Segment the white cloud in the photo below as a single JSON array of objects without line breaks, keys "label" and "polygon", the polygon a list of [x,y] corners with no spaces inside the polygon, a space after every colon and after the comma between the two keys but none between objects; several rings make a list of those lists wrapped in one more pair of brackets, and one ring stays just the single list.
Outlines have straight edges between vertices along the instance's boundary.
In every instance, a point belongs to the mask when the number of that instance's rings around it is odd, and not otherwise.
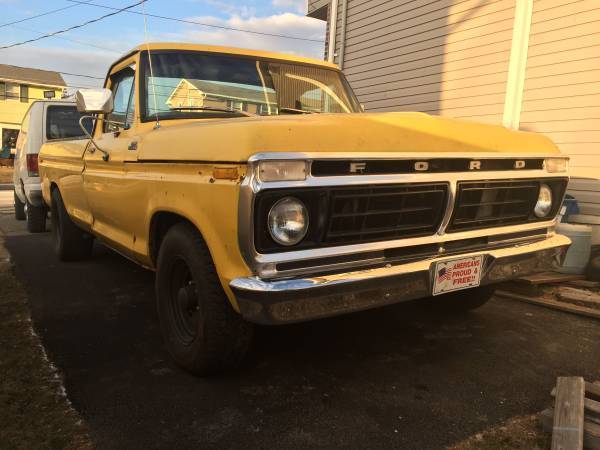
[{"label": "white cloud", "polygon": [[243,18],[239,16],[233,16],[227,19],[222,19],[210,16],[190,18],[189,20],[227,27],[280,35],[301,37],[307,39],[317,40],[318,42],[291,39],[240,32],[229,30],[191,26],[185,31],[181,33],[175,33],[165,37],[186,42],[196,42],[211,45],[221,45],[291,53],[322,59],[324,50],[325,22],[291,13],[284,13],[270,16]]},{"label": "white cloud", "polygon": [[291,9],[296,11],[300,13],[306,13],[307,8],[307,4],[306,0],[272,0],[273,7],[281,9]]},{"label": "white cloud", "polygon": [[252,7],[245,5],[233,4],[229,2],[221,0],[202,0],[202,2],[210,6],[217,7],[217,8],[231,16],[235,15],[243,17],[250,17],[256,15],[256,9]]}]

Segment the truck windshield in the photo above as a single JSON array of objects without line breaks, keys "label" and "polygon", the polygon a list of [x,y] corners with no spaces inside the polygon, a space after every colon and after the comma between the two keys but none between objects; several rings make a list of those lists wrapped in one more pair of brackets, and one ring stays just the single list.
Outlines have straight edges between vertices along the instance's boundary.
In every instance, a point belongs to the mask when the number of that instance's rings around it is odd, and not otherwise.
[{"label": "truck windshield", "polygon": [[344,77],[337,71],[315,66],[216,54],[208,54],[196,52],[151,52],[152,69],[146,54],[144,66],[144,79],[143,108],[144,118],[150,120],[156,117],[160,119],[199,117],[235,117],[245,115],[264,115],[330,113],[351,113],[360,111],[360,106]]}]

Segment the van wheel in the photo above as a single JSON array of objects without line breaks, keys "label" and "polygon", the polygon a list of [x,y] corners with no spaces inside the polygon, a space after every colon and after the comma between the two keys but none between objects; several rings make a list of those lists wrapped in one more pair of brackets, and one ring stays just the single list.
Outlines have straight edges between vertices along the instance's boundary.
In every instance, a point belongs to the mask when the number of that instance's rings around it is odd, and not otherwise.
[{"label": "van wheel", "polygon": [[234,311],[221,285],[206,244],[194,227],[186,223],[179,223],[170,228],[163,240],[159,251],[156,276],[157,309],[162,332],[169,352],[177,363],[185,369],[197,375],[207,375],[239,366],[248,352],[253,334],[253,326]]},{"label": "van wheel", "polygon": [[72,222],[65,208],[60,193],[57,188],[52,191],[51,204],[51,214],[52,236],[56,253],[59,259],[63,261],[73,261],[83,259],[90,256],[93,248],[93,237],[80,229]]},{"label": "van wheel", "polygon": [[21,201],[16,193],[16,191],[13,191],[14,197],[14,201],[15,219],[20,221],[26,219],[25,210],[25,204]]},{"label": "van wheel", "polygon": [[445,312],[454,313],[464,313],[479,308],[488,302],[493,296],[496,289],[496,285],[487,285],[474,288],[466,289],[434,297],[432,299],[435,308]]},{"label": "van wheel", "polygon": [[43,206],[34,206],[28,202],[25,210],[26,214],[27,226],[27,230],[32,233],[38,233],[46,231],[47,209]]}]

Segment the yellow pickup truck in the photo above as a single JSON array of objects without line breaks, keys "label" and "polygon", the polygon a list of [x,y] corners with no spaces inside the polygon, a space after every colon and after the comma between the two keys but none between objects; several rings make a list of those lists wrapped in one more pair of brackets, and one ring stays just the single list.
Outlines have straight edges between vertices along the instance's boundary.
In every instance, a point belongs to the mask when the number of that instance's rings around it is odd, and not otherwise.
[{"label": "yellow pickup truck", "polygon": [[112,64],[103,89],[77,91],[77,106],[95,126],[86,140],[58,142],[44,145],[39,156],[43,196],[51,211],[53,237],[59,258],[66,261],[89,257],[95,239],[156,273],[157,308],[166,345],[177,363],[195,374],[207,374],[240,364],[250,345],[254,324],[288,324],[422,298],[447,310],[466,311],[482,305],[492,296],[496,283],[560,265],[571,241],[555,232],[556,217],[568,183],[567,160],[547,137],[493,126],[408,112],[365,114],[340,69],[323,61],[257,51],[195,45],[159,43],[140,46]]}]

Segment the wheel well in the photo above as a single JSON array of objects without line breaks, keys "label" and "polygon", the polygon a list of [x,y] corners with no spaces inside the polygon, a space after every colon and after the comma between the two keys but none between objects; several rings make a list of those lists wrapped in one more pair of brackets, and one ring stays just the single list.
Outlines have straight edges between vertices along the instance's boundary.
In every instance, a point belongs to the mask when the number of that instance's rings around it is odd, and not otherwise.
[{"label": "wheel well", "polygon": [[149,238],[150,256],[153,264],[156,265],[158,254],[162,241],[170,228],[176,224],[183,222],[191,223],[195,227],[190,220],[176,213],[162,211],[155,213],[152,218],[150,224]]}]

